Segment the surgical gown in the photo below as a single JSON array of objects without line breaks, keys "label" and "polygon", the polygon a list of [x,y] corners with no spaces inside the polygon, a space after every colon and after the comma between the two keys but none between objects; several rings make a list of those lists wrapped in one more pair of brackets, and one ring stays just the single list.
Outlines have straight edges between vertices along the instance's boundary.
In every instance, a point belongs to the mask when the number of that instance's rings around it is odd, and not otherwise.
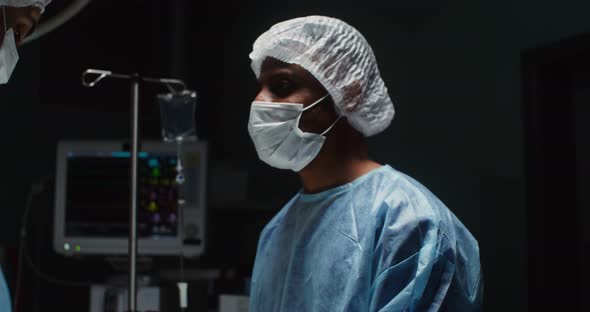
[{"label": "surgical gown", "polygon": [[10,294],[3,274],[1,268],[0,271],[0,312],[11,312],[11,307]]},{"label": "surgical gown", "polygon": [[480,311],[483,285],[477,241],[451,211],[420,183],[388,166],[382,166],[347,184],[314,194],[297,193],[266,226],[260,236],[252,278],[250,298],[250,312],[299,311]]}]

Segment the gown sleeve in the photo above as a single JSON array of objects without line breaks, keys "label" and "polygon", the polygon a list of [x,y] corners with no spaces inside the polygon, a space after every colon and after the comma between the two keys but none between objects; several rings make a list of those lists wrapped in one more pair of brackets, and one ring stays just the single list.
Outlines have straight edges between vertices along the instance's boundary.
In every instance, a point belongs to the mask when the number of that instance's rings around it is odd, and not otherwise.
[{"label": "gown sleeve", "polygon": [[407,200],[394,207],[390,207],[384,203],[383,214],[379,216],[380,222],[376,229],[372,268],[372,283],[370,291],[370,311],[437,311],[445,298],[446,291],[451,283],[453,276],[453,250],[450,246],[448,237],[441,231],[441,225],[433,209],[429,209],[429,200]]},{"label": "gown sleeve", "polygon": [[0,270],[0,312],[11,312],[12,310],[11,308],[10,295],[4,276],[1,269]]}]

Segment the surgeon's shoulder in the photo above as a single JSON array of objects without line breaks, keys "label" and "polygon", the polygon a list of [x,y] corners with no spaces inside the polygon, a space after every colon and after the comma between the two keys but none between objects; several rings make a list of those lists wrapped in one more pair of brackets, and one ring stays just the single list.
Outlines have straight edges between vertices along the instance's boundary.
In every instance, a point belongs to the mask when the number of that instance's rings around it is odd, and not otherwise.
[{"label": "surgeon's shoulder", "polygon": [[444,235],[441,231],[441,224],[437,206],[440,202],[427,189],[411,178],[389,167],[377,179],[379,202],[377,202],[373,211],[374,215],[374,238],[373,249],[375,253],[374,257],[378,262],[379,273],[405,261],[417,255],[422,251],[422,255],[431,255],[430,261],[435,261],[437,257],[436,253],[443,247],[440,243]]},{"label": "surgeon's shoulder", "polygon": [[403,173],[388,166],[379,178],[378,185],[379,189],[376,193],[381,197],[374,207],[372,213],[375,218],[376,235],[383,235],[382,230],[387,229],[395,229],[395,231],[388,231],[389,235],[398,236],[402,233],[411,234],[417,234],[416,238],[423,243],[430,242],[436,244],[439,248],[439,252],[449,257],[454,253],[455,237],[455,228],[451,212],[437,197],[418,181]]},{"label": "surgeon's shoulder", "polygon": [[395,212],[401,210],[411,210],[411,214],[416,218],[439,222],[441,218],[439,211],[447,207],[432,193],[427,188],[417,181],[409,176],[388,166],[384,169],[379,177],[378,186],[379,190],[376,192],[382,204],[375,213],[378,214]]}]

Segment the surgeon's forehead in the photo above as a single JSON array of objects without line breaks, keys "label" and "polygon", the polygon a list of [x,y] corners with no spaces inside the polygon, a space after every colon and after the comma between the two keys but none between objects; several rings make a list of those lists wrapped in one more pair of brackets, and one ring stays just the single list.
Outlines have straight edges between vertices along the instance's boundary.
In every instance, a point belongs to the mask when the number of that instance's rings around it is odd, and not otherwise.
[{"label": "surgeon's forehead", "polygon": [[302,67],[300,65],[287,63],[276,59],[271,57],[267,57],[263,62],[261,66],[261,71],[259,81],[262,81],[276,75],[281,74],[285,74],[292,75],[307,79],[315,80],[315,77]]}]

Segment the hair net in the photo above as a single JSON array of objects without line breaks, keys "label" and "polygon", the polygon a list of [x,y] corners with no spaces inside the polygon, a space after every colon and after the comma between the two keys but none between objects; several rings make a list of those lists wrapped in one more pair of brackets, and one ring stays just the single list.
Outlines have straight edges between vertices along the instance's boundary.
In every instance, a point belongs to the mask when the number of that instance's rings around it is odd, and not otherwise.
[{"label": "hair net", "polygon": [[338,114],[345,116],[350,124],[365,136],[370,136],[378,133],[388,127],[394,115],[394,108],[378,69],[375,57],[371,48],[363,36],[353,27],[338,19],[321,16],[309,16],[285,21],[273,26],[256,40],[253,46],[253,50],[249,55],[255,75],[259,78],[262,64],[266,57],[272,57],[284,62],[299,65],[312,74],[326,89],[330,94],[335,103]]},{"label": "hair net", "polygon": [[52,0],[0,0],[0,6],[22,7],[33,6],[39,7],[41,10],[41,12],[43,12],[45,8],[51,1]]}]

